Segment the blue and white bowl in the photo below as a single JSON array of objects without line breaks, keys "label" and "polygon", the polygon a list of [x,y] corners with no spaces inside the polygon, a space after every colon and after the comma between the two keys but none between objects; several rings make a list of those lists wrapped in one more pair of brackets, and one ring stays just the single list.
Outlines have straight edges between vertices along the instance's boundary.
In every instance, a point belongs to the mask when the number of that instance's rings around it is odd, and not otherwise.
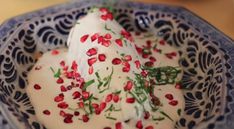
[{"label": "blue and white bowl", "polygon": [[[153,31],[155,35],[163,38],[174,47],[178,48],[182,57],[180,63],[184,71],[183,81],[183,85],[190,89],[183,92],[185,100],[185,108],[180,120],[176,122],[175,129],[234,129],[234,102],[233,104],[234,94],[234,41],[226,36],[218,30],[185,8],[154,4],[147,4],[131,2],[121,2],[114,6],[117,15],[116,20],[129,31]],[[27,73],[36,61],[35,55],[39,53],[43,53],[51,49],[64,47],[70,30],[77,19],[84,15],[92,6],[102,4],[101,0],[85,0],[48,8],[13,18],[0,26],[0,107],[1,111],[0,116],[0,129],[45,129],[35,118],[35,112],[25,91],[27,84]],[[43,101],[43,97],[42,99],[37,101]]]}]

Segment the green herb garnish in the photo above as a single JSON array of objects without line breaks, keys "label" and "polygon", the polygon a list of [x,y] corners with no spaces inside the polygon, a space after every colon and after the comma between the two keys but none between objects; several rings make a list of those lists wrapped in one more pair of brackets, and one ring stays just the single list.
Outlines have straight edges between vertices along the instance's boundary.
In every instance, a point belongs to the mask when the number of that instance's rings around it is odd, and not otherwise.
[{"label": "green herb garnish", "polygon": [[58,69],[56,73],[55,71],[51,66],[50,68],[53,73],[55,78],[59,78],[61,74],[61,69]]},{"label": "green herb garnish", "polygon": [[92,85],[95,81],[93,78],[92,80],[91,80],[87,82],[86,81],[83,87],[82,90],[86,90],[88,86]]}]

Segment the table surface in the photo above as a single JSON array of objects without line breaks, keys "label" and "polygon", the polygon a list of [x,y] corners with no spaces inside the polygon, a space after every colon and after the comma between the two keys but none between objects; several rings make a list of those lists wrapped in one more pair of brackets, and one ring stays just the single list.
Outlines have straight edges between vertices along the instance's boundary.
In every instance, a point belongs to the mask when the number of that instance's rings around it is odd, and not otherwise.
[{"label": "table surface", "polygon": [[[234,39],[234,0],[134,0],[137,1],[143,1],[147,3],[159,3],[176,5],[183,6],[195,13],[213,25],[220,30],[233,39]],[[66,2],[69,2],[69,0],[17,0],[1,0],[0,11],[0,23],[1,23],[10,18],[24,13],[54,5]]]}]

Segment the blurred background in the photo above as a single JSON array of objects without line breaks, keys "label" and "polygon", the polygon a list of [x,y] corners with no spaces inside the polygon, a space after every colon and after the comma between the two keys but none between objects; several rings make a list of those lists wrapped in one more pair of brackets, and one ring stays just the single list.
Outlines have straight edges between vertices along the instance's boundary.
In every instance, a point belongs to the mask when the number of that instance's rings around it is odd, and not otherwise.
[{"label": "blurred background", "polygon": [[[233,39],[234,39],[234,0],[131,0],[134,1],[138,1],[148,3],[159,3],[175,5],[183,6],[195,13],[222,31]],[[71,1],[72,0],[0,0],[0,24],[10,18],[24,13],[54,5]]]}]

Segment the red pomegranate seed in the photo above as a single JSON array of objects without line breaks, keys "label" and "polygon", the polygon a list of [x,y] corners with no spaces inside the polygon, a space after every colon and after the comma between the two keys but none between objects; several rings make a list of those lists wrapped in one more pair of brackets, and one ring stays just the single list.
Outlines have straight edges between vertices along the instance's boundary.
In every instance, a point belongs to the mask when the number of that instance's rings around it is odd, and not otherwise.
[{"label": "red pomegranate seed", "polygon": [[103,40],[103,42],[101,44],[106,47],[109,47],[111,43],[110,40]]},{"label": "red pomegranate seed", "polygon": [[101,113],[101,109],[99,108],[95,108],[95,114],[98,115]]},{"label": "red pomegranate seed", "polygon": [[165,56],[170,59],[173,59],[173,57],[170,53],[166,53]]},{"label": "red pomegranate seed", "polygon": [[106,15],[109,20],[113,20],[113,14],[109,12],[106,14]]},{"label": "red pomegranate seed", "polygon": [[59,114],[61,115],[59,116],[65,117],[66,115],[66,113],[65,112],[61,110]]},{"label": "red pomegranate seed", "polygon": [[137,60],[133,63],[135,63],[137,69],[139,69],[141,65],[139,60]]},{"label": "red pomegranate seed", "polygon": [[124,87],[125,92],[126,91],[130,91],[131,90],[133,86],[133,82],[131,81],[127,81],[127,83]]},{"label": "red pomegranate seed", "polygon": [[149,119],[150,115],[150,114],[147,110],[144,114],[144,119]]},{"label": "red pomegranate seed", "polygon": [[145,127],[145,129],[154,129],[154,127],[150,125],[150,126]]},{"label": "red pomegranate seed", "polygon": [[151,44],[153,43],[149,40],[147,40],[146,43],[147,44],[147,48],[151,48]]},{"label": "red pomegranate seed", "polygon": [[126,101],[128,103],[134,103],[135,102],[135,98],[127,98]]},{"label": "red pomegranate seed", "polygon": [[114,58],[112,61],[113,66],[114,65],[118,65],[121,64],[122,60],[121,62],[121,59],[117,58]]},{"label": "red pomegranate seed", "polygon": [[144,59],[148,58],[149,56],[149,54],[143,53],[142,56]]},{"label": "red pomegranate seed", "polygon": [[141,54],[143,50],[143,49],[139,47],[136,45],[135,46],[136,51],[137,49],[138,54]]},{"label": "red pomegranate seed", "polygon": [[108,19],[107,15],[101,15],[101,19],[105,21]]},{"label": "red pomegranate seed", "polygon": [[145,66],[149,67],[153,67],[154,65],[154,63],[150,61],[146,61],[148,62],[145,62]]},{"label": "red pomegranate seed", "polygon": [[35,70],[39,70],[43,67],[41,66],[37,66],[36,65]]},{"label": "red pomegranate seed", "polygon": [[76,91],[72,94],[74,100],[75,99],[82,97],[81,96],[80,92]]},{"label": "red pomegranate seed", "polygon": [[80,38],[81,43],[84,43],[87,39],[89,36],[88,34],[84,35]]},{"label": "red pomegranate seed", "polygon": [[142,70],[141,74],[144,78],[145,77],[149,74],[144,70]]},{"label": "red pomegranate seed", "polygon": [[67,90],[65,86],[64,85],[60,86],[61,93],[62,92],[66,92]]},{"label": "red pomegranate seed", "polygon": [[165,41],[164,40],[160,40],[159,43],[161,45],[165,45]]},{"label": "red pomegranate seed", "polygon": [[65,65],[65,61],[63,60],[61,61],[60,62],[60,66],[64,67]]},{"label": "red pomegranate seed", "polygon": [[104,54],[100,54],[99,53],[98,58],[100,62],[104,62],[106,59],[106,55]]},{"label": "red pomegranate seed", "polygon": [[141,33],[139,32],[135,32],[136,37],[137,36],[141,35]]},{"label": "red pomegranate seed", "polygon": [[129,72],[130,70],[130,68],[128,67],[123,67],[122,70],[124,72]]},{"label": "red pomegranate seed", "polygon": [[91,75],[92,73],[93,75],[93,70],[94,72],[93,67],[94,66],[90,66],[89,69],[88,73]]},{"label": "red pomegranate seed", "polygon": [[56,96],[54,99],[55,102],[60,102],[64,100],[64,97],[62,96]]},{"label": "red pomegranate seed", "polygon": [[92,103],[92,107],[96,109],[97,108],[100,106],[96,103]]},{"label": "red pomegranate seed", "polygon": [[42,87],[38,84],[35,84],[34,87],[35,90],[40,90],[41,88]]},{"label": "red pomegranate seed", "polygon": [[132,59],[131,55],[125,55],[124,58],[125,61],[131,61]]},{"label": "red pomegranate seed", "polygon": [[105,109],[106,105],[106,102],[101,102],[100,105],[100,109],[101,111]]},{"label": "red pomegranate seed", "polygon": [[64,120],[65,121],[63,122],[68,124],[69,123],[73,123],[72,117],[70,116],[66,116]]},{"label": "red pomegranate seed", "polygon": [[88,115],[83,115],[82,118],[83,122],[88,122],[89,120],[89,119]]},{"label": "red pomegranate seed", "polygon": [[61,78],[58,78],[56,82],[59,84],[61,84],[65,81]]},{"label": "red pomegranate seed", "polygon": [[129,62],[125,61],[121,64],[123,64],[123,66],[127,67],[131,67],[130,66]]},{"label": "red pomegranate seed", "polygon": [[109,93],[106,97],[105,102],[107,103],[111,101],[113,97],[113,96],[112,92],[110,95]]},{"label": "red pomegranate seed", "polygon": [[48,115],[50,115],[51,114],[49,110],[45,110],[44,109],[43,114]]},{"label": "red pomegranate seed", "polygon": [[74,113],[75,116],[79,116],[80,114],[80,112],[76,111]]},{"label": "red pomegranate seed", "polygon": [[86,53],[86,55],[91,56],[98,54],[97,53],[97,49],[96,48],[93,48],[89,49]]},{"label": "red pomegranate seed", "polygon": [[139,120],[138,122],[137,120],[136,127],[136,128],[141,129],[143,128],[143,125],[141,120]]},{"label": "red pomegranate seed", "polygon": [[106,8],[103,7],[99,9],[102,13],[106,13],[110,11]]},{"label": "red pomegranate seed", "polygon": [[174,98],[172,94],[166,94],[165,97],[169,100],[173,100]]},{"label": "red pomegranate seed", "polygon": [[156,62],[156,58],[151,56],[149,58],[151,62]]},{"label": "red pomegranate seed", "polygon": [[62,102],[57,105],[57,106],[62,109],[64,109],[68,108],[68,104],[66,102]]},{"label": "red pomegranate seed", "polygon": [[113,96],[113,100],[116,104],[118,102],[120,98],[119,99],[119,95],[115,94]]},{"label": "red pomegranate seed", "polygon": [[178,102],[177,100],[173,100],[169,102],[170,105],[175,106],[179,103]]},{"label": "red pomegranate seed", "polygon": [[63,71],[67,71],[68,70],[68,66],[64,66],[63,69]]},{"label": "red pomegranate seed", "polygon": [[123,43],[121,39],[117,39],[116,38],[115,43],[121,47],[123,46]]},{"label": "red pomegranate seed", "polygon": [[52,50],[51,53],[53,55],[58,55],[59,53],[59,51],[57,50]]},{"label": "red pomegranate seed", "polygon": [[72,64],[71,69],[73,70],[77,70],[78,65],[77,65],[76,61],[73,61]]},{"label": "red pomegranate seed", "polygon": [[82,91],[82,96],[84,99],[88,99],[90,95],[90,93],[86,91]]},{"label": "red pomegranate seed", "polygon": [[104,38],[109,39],[113,38],[112,37],[111,34],[107,33],[108,34],[105,34]]},{"label": "red pomegranate seed", "polygon": [[97,58],[95,57],[88,59],[88,65],[91,66],[97,61]]},{"label": "red pomegranate seed", "polygon": [[80,108],[84,108],[84,102],[78,102],[78,107]]},{"label": "red pomegranate seed", "polygon": [[97,38],[98,40],[99,35],[100,34],[96,33],[95,34],[91,36],[91,40],[92,42],[96,40]]},{"label": "red pomegranate seed", "polygon": [[122,124],[121,122],[117,122],[115,125],[115,129],[123,129]]},{"label": "red pomegranate seed", "polygon": [[104,39],[103,36],[99,36],[98,39],[98,43],[102,43]]},{"label": "red pomegranate seed", "polygon": [[175,86],[176,89],[181,89],[181,85],[177,83]]}]

